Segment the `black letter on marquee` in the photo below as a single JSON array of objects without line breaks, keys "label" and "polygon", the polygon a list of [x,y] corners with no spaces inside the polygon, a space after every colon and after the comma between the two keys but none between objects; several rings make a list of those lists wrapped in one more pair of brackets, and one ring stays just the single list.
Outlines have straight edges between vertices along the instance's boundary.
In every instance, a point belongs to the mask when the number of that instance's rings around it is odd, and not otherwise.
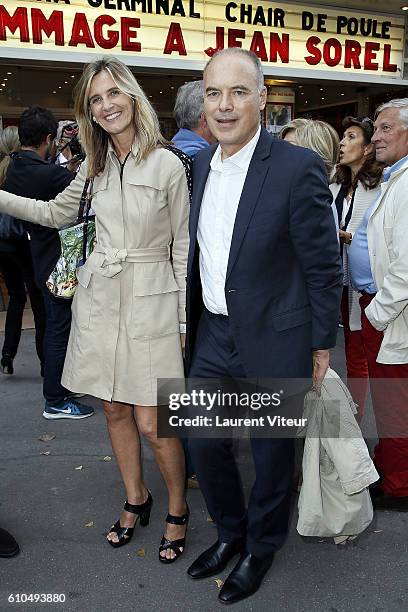
[{"label": "black letter on marquee", "polygon": [[314,22],[314,18],[313,14],[307,11],[303,11],[302,14],[302,30],[310,30],[313,28]]}]

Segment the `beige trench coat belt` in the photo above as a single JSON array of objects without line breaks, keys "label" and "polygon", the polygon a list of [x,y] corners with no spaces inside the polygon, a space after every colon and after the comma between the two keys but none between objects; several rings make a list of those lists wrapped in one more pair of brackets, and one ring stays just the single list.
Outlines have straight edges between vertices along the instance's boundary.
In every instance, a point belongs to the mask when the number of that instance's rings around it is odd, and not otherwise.
[{"label": "beige trench coat belt", "polygon": [[112,278],[121,272],[122,268],[121,262],[136,263],[153,263],[162,261],[166,261],[170,259],[170,246],[162,247],[131,249],[117,249],[104,247],[97,245],[90,257],[92,258],[93,253],[104,255],[102,261],[98,262],[99,266],[98,273],[105,277]]}]

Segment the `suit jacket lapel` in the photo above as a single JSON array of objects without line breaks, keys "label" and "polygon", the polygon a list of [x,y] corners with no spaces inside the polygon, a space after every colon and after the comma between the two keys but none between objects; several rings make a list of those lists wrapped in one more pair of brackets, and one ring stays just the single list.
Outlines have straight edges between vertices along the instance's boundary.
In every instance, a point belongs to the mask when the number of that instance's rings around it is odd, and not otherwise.
[{"label": "suit jacket lapel", "polygon": [[273,141],[266,130],[262,129],[260,136],[252,157],[240,199],[237,211],[232,238],[229,256],[226,278],[228,279],[233,267],[246,231],[256,206],[264,181],[269,169],[269,165],[266,160],[269,158],[271,146]]},{"label": "suit jacket lapel", "polygon": [[193,262],[197,239],[197,230],[202,200],[206,183],[210,169],[210,162],[218,145],[207,147],[200,155],[200,159],[195,161],[193,165],[193,193],[190,213],[189,226],[190,246],[188,262],[188,270],[190,273]]}]

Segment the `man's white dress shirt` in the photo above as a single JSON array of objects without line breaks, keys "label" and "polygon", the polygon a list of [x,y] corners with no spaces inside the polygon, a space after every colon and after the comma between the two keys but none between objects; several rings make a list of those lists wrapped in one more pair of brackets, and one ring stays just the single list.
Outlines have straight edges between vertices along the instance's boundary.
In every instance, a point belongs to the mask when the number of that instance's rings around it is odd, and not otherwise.
[{"label": "man's white dress shirt", "polygon": [[257,133],[245,146],[232,156],[222,160],[220,145],[216,150],[210,163],[210,169],[203,196],[198,225],[197,236],[200,252],[199,263],[204,305],[211,313],[228,315],[224,289],[230,248],[237,210],[250,162],[260,135],[260,126]]}]

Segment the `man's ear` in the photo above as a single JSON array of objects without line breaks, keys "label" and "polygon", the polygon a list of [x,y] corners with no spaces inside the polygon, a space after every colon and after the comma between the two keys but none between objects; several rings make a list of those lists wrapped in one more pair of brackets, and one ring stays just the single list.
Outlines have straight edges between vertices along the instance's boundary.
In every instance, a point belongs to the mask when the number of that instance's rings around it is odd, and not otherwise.
[{"label": "man's ear", "polygon": [[364,157],[366,157],[372,153],[373,153],[374,149],[374,145],[373,143],[369,143],[369,144],[364,146]]},{"label": "man's ear", "polygon": [[208,127],[206,119],[204,112],[202,112],[199,119],[199,126],[200,128],[204,128]]},{"label": "man's ear", "polygon": [[260,110],[262,110],[265,108],[267,96],[267,89],[264,85],[260,92]]},{"label": "man's ear", "polygon": [[49,134],[46,136],[45,143],[48,145],[50,145],[53,140],[53,138],[51,134]]}]

